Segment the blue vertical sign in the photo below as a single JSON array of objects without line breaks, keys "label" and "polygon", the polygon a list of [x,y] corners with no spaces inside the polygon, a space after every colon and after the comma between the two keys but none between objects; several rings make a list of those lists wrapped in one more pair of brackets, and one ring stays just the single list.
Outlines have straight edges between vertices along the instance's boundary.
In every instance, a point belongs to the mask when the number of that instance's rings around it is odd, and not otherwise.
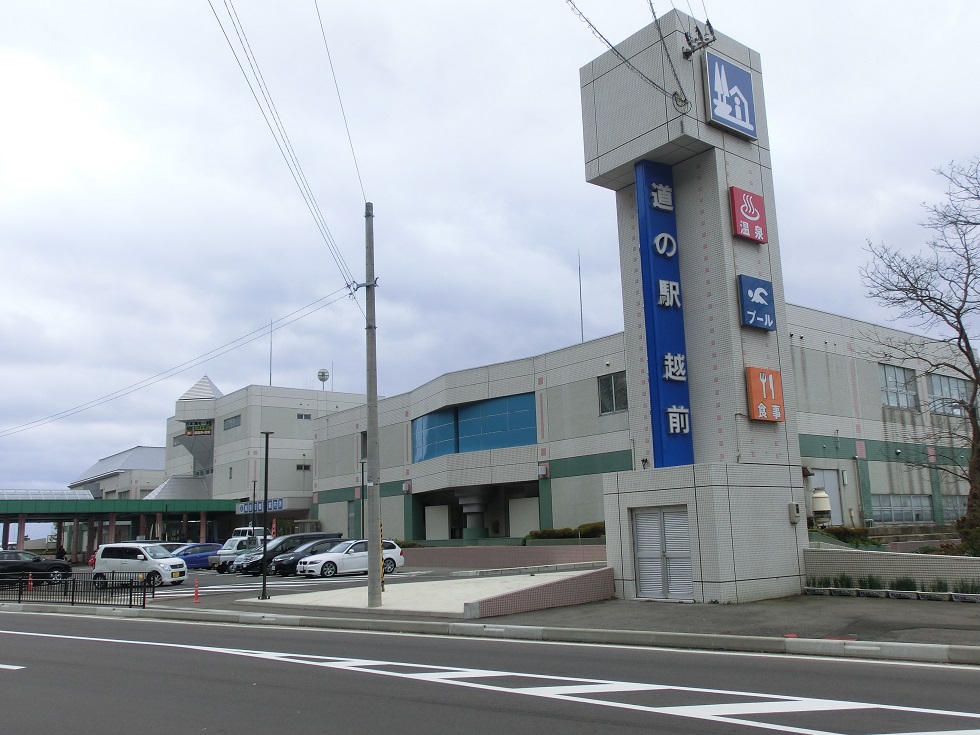
[{"label": "blue vertical sign", "polygon": [[661,467],[688,465],[694,462],[687,369],[682,296],[680,288],[679,250],[674,209],[672,170],[670,166],[641,160],[635,167],[640,254],[649,376],[654,466]]},{"label": "blue vertical sign", "polygon": [[770,331],[776,331],[776,316],[772,282],[746,275],[737,275],[741,313],[741,325],[748,327]]}]

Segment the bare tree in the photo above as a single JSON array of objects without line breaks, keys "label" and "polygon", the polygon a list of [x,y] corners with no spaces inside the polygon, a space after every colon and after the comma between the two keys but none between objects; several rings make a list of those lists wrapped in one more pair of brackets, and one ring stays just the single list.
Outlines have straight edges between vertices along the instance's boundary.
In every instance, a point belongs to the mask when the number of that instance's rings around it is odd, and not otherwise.
[{"label": "bare tree", "polygon": [[[867,244],[871,260],[859,271],[870,296],[895,312],[897,316],[923,330],[930,339],[884,340],[881,346],[899,357],[927,363],[930,370],[957,377],[964,381],[967,389],[955,396],[946,398],[946,410],[938,413],[952,414],[953,418],[932,424],[933,429],[944,431],[950,443],[950,455],[932,466],[957,474],[968,483],[969,489],[966,514],[958,523],[960,538],[971,553],[980,553],[980,414],[978,410],[978,388],[980,384],[980,362],[972,344],[971,332],[980,325],[980,162],[980,156],[966,165],[951,164],[936,171],[947,183],[946,199],[942,203],[925,207],[928,215],[923,225],[932,233],[923,251],[911,256],[886,245]],[[969,450],[966,463],[956,461],[956,446]]]}]

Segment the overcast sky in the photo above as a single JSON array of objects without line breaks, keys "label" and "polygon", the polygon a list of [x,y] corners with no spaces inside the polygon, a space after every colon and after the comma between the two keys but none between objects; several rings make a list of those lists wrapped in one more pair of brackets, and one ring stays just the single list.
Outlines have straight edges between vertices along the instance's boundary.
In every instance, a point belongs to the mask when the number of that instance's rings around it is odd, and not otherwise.
[{"label": "overcast sky", "polygon": [[[223,392],[269,382],[269,320],[278,320],[272,340],[272,381],[281,387],[318,388],[317,369],[328,368],[335,391],[364,393],[364,317],[357,302],[343,296],[345,281],[306,206],[207,1],[5,0],[0,6],[0,206],[0,488],[63,488],[101,458],[138,445],[162,446],[176,399],[206,373]],[[450,371],[539,354],[580,341],[579,258],[586,340],[623,329],[613,193],[584,182],[578,69],[606,50],[563,0],[320,0],[319,5],[366,196],[375,206],[380,394],[396,395]],[[705,1],[714,28],[761,52],[787,301],[886,324],[889,316],[865,298],[858,273],[868,239],[916,251],[925,240],[922,203],[941,200],[945,187],[933,168],[977,156],[980,107],[970,29],[980,28],[980,2]],[[363,281],[364,202],[313,1],[235,0],[235,7],[302,168],[347,267]],[[647,0],[579,0],[578,6],[610,41],[617,43],[652,21]],[[260,339],[204,362],[197,359],[252,333]],[[26,430],[22,426],[92,403],[93,408]],[[320,299],[326,306],[290,323],[287,316]],[[105,403],[99,400],[152,378],[158,381]],[[234,33],[222,0],[212,0],[229,34]],[[672,5],[656,0],[658,14]]]}]

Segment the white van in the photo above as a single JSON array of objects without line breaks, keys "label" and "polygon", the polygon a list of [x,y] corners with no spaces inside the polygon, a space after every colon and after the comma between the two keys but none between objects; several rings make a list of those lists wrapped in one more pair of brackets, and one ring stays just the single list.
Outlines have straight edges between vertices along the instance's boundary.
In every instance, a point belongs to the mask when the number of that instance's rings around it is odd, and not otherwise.
[{"label": "white van", "polygon": [[168,584],[176,585],[184,582],[187,576],[187,568],[184,561],[171,555],[163,547],[152,544],[144,544],[136,542],[104,544],[97,550],[93,578],[96,586],[102,586],[113,581],[113,576],[122,577],[116,581],[128,581],[138,574],[142,574],[145,582],[153,586]]},{"label": "white van", "polygon": [[233,530],[232,537],[243,537],[254,536],[261,537],[270,535],[268,529],[261,527],[246,526],[244,527],[238,527]]}]

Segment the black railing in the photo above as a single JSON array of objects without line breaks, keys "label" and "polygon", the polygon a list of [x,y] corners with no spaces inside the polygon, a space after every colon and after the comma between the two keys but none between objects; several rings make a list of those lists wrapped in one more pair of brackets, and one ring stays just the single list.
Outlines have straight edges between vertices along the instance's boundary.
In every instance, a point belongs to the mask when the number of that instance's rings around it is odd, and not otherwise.
[{"label": "black railing", "polygon": [[0,574],[0,602],[41,603],[145,608],[147,596],[153,597],[155,589],[148,580],[147,575],[140,573],[115,573],[101,574],[86,570],[74,572],[67,576],[58,575],[54,578],[47,574]]}]

